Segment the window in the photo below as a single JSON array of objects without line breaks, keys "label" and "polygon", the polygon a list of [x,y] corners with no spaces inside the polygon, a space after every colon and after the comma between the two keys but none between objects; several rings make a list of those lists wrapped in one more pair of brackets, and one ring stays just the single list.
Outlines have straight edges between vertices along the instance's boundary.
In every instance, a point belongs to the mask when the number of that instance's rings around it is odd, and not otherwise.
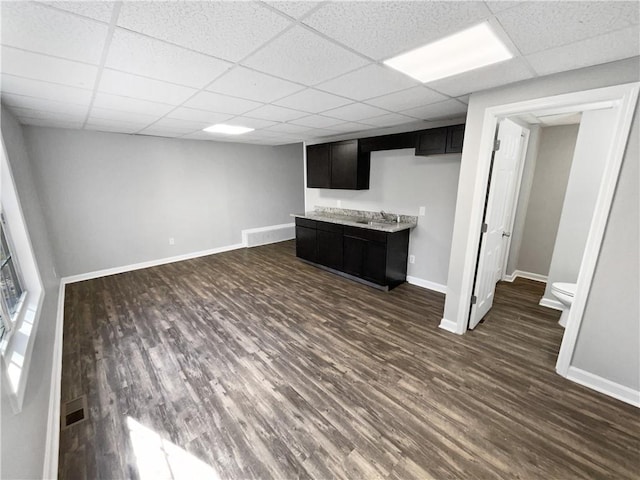
[{"label": "window", "polygon": [[11,330],[20,308],[25,293],[15,257],[12,253],[9,238],[4,219],[4,215],[0,212],[0,290],[1,294],[0,307],[0,341],[4,339]]}]

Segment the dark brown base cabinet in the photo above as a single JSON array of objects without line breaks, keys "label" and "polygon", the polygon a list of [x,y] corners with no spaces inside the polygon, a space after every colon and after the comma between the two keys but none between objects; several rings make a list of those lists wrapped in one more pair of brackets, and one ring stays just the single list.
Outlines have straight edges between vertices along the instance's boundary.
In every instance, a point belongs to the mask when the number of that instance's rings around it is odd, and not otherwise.
[{"label": "dark brown base cabinet", "polygon": [[318,221],[302,218],[296,218],[296,255],[300,258],[315,264],[364,281],[386,289],[391,289],[406,281],[409,237],[409,230],[391,233]]}]

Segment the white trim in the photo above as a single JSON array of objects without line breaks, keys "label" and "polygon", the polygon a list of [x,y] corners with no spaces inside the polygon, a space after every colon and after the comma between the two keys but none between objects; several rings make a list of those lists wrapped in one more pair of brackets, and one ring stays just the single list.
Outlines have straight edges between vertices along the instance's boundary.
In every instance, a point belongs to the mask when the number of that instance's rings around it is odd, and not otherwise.
[{"label": "white trim", "polygon": [[567,317],[567,323],[556,365],[556,371],[563,376],[567,376],[585,310],[604,236],[627,143],[640,88],[640,83],[635,83],[617,87],[622,93],[619,103],[618,114],[614,130],[615,136],[609,150],[607,157],[595,208],[578,276],[576,291],[572,305]]},{"label": "white trim", "polygon": [[545,307],[555,309],[555,310],[564,311],[564,306],[560,301],[544,297],[539,301],[539,305]]},{"label": "white trim", "polygon": [[574,382],[634,406],[640,408],[640,391],[635,390],[602,377],[586,371],[574,366],[570,366],[567,373],[566,378]]},{"label": "white trim", "polygon": [[449,332],[457,334],[462,334],[457,331],[457,324],[455,321],[449,320],[445,318],[442,318],[438,328],[440,328]]},{"label": "white trim", "polygon": [[519,270],[515,270],[512,274],[506,275],[501,279],[504,281],[513,282],[517,278],[523,278],[544,283],[547,283],[548,277],[544,275]]},{"label": "white trim", "polygon": [[61,396],[62,356],[63,351],[62,347],[64,314],[65,282],[61,278],[59,289],[54,342],[52,374],[51,378],[47,432],[45,448],[45,452],[42,479],[54,479],[58,477],[58,467],[60,420]]},{"label": "white trim", "polygon": [[66,284],[103,277],[156,266],[182,261],[238,249],[246,247],[243,243],[242,243],[201,251],[160,259],[117,267],[75,275],[64,277],[62,279]]},{"label": "white trim", "polygon": [[430,290],[445,294],[447,290],[447,285],[441,284],[416,277],[412,276],[407,276],[406,281],[410,284],[414,285]]}]

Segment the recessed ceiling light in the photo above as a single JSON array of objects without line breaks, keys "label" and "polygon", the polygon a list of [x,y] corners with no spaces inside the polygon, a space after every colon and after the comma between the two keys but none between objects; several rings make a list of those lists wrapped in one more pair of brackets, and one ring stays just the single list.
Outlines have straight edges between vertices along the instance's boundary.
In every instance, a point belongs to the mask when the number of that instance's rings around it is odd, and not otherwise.
[{"label": "recessed ceiling light", "polygon": [[485,22],[395,57],[384,61],[384,64],[424,83],[447,77],[506,60],[512,58],[512,54],[492,30],[489,25]]},{"label": "recessed ceiling light", "polygon": [[243,134],[254,130],[255,129],[241,126],[221,124],[216,124],[211,126],[204,129],[203,130],[207,132],[214,133],[218,133],[234,135]]}]

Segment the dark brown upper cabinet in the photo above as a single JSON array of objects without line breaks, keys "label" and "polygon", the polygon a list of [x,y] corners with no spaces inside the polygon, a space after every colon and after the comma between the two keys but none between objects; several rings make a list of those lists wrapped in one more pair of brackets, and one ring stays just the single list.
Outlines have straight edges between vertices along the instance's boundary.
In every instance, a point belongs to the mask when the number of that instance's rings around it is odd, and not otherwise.
[{"label": "dark brown upper cabinet", "polygon": [[368,152],[361,151],[359,140],[349,140],[324,144],[307,146],[307,188],[324,188],[339,189],[360,190],[369,188],[370,156]]},{"label": "dark brown upper cabinet", "polygon": [[464,135],[464,124],[425,130],[418,132],[416,136],[415,151],[416,155],[424,156],[454,153],[458,153],[462,152],[463,139]]}]

